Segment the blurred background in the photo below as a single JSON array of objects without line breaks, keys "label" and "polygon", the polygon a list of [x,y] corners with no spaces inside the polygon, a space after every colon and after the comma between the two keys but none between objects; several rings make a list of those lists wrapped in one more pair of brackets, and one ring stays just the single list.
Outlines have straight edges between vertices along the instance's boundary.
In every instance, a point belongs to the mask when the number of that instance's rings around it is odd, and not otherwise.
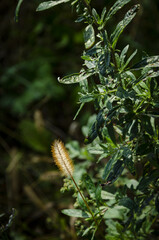
[{"label": "blurred background", "polygon": [[[0,5],[0,231],[1,239],[28,240],[43,240],[76,239],[73,220],[61,214],[61,209],[72,207],[73,201],[70,195],[59,193],[63,183],[61,175],[53,163],[50,153],[50,145],[55,138],[61,138],[65,143],[71,140],[77,140],[83,145],[83,138],[80,127],[85,124],[92,113],[92,107],[85,106],[75,122],[73,118],[78,108],[78,85],[63,85],[58,83],[57,78],[80,70],[82,62],[81,56],[83,49],[83,35],[84,23],[75,23],[77,16],[75,10],[68,4],[63,4],[43,12],[36,12],[36,7],[40,4],[39,0],[29,1],[24,1],[21,7],[18,24],[14,18],[17,1],[1,0]],[[122,18],[128,8],[133,4],[140,2],[141,8],[137,16],[124,33],[118,45],[119,50],[127,44],[133,49],[138,48],[137,62],[142,55],[159,55],[159,0],[146,0],[138,1],[132,0],[110,23],[108,31],[111,31]],[[92,5],[100,13],[105,5],[112,6],[112,0],[92,0]]]}]

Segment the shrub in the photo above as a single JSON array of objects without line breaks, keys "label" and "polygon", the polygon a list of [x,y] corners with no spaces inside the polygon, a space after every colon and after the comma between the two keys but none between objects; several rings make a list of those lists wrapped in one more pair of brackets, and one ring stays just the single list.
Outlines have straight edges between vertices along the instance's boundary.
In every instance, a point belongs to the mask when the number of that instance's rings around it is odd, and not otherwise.
[{"label": "shrub", "polygon": [[[159,84],[158,80],[159,72],[159,56],[145,56],[138,62],[134,64],[131,62],[137,53],[137,49],[132,53],[127,44],[122,50],[116,48],[120,36],[126,27],[135,17],[139,9],[139,4],[135,5],[126,13],[124,17],[111,32],[107,31],[110,21],[124,5],[130,2],[130,0],[117,0],[109,10],[104,7],[101,14],[91,7],[91,0],[77,0],[73,1],[65,0],[42,2],[36,10],[41,11],[62,3],[69,2],[75,8],[78,15],[76,22],[84,22],[86,25],[84,32],[84,39],[85,49],[82,55],[84,62],[82,67],[79,73],[69,75],[58,79],[59,82],[65,84],[73,84],[78,83],[80,87],[79,98],[80,107],[75,117],[76,118],[84,105],[89,103],[93,103],[95,115],[94,114],[89,118],[87,126],[83,126],[82,130],[85,137],[84,141],[85,145],[80,147],[78,142],[73,141],[66,145],[72,157],[82,159],[81,163],[75,164],[75,172],[73,178],[78,184],[79,188],[75,188],[70,179],[65,179],[64,185],[62,191],[69,190],[74,192],[73,196],[75,199],[75,209],[66,209],[62,211],[67,215],[79,218],[76,222],[77,231],[80,236],[92,239],[101,237],[108,240],[113,239],[155,239],[159,233],[157,229],[158,225],[159,199],[158,191],[159,187],[159,122],[158,118],[159,102]],[[91,215],[87,205],[91,210]],[[81,196],[85,195],[84,200]]]}]

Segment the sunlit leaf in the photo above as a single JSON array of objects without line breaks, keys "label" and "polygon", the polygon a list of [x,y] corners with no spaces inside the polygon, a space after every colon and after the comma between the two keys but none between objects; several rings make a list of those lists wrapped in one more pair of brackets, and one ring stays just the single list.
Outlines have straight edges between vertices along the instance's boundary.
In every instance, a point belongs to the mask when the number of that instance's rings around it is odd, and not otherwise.
[{"label": "sunlit leaf", "polygon": [[120,63],[121,67],[123,67],[125,58],[128,50],[129,49],[129,45],[127,45],[122,51],[120,55]]},{"label": "sunlit leaf", "polygon": [[89,77],[95,73],[91,72],[87,72],[82,69],[80,73],[71,74],[67,76],[66,76],[63,78],[58,78],[58,80],[60,83],[67,84],[79,83],[79,82],[84,80],[88,78]]},{"label": "sunlit leaf", "polygon": [[119,37],[127,25],[132,21],[136,14],[139,9],[139,5],[136,5],[130,9],[126,14],[124,18],[121,22],[119,22],[116,28],[112,34],[111,33],[111,38],[112,48],[114,49],[115,47]]},{"label": "sunlit leaf", "polygon": [[122,70],[124,70],[133,58],[136,54],[137,52],[137,50],[135,50],[127,60],[126,62],[121,69]]},{"label": "sunlit leaf", "polygon": [[123,220],[124,219],[124,215],[128,212],[128,209],[126,207],[122,206],[113,206],[112,208],[108,208],[108,210],[106,211],[104,215],[104,219],[119,219]]},{"label": "sunlit leaf", "polygon": [[144,59],[138,63],[137,63],[131,67],[131,69],[138,70],[142,68],[149,67],[147,68],[159,67],[159,56],[151,56],[153,57],[148,57]]},{"label": "sunlit leaf", "polygon": [[85,212],[81,210],[77,209],[64,209],[63,211],[62,209],[62,213],[69,216],[73,217],[84,218],[89,218],[89,215]]},{"label": "sunlit leaf", "polygon": [[108,12],[106,18],[106,22],[108,20],[119,10],[126,4],[132,0],[118,0],[118,2],[117,0],[113,6],[112,6]]},{"label": "sunlit leaf", "polygon": [[35,10],[38,11],[42,11],[53,7],[59,4],[68,2],[71,0],[55,0],[53,1],[49,1],[40,3],[37,9]]},{"label": "sunlit leaf", "polygon": [[88,49],[92,47],[94,45],[95,41],[95,34],[93,26],[91,24],[89,25],[85,28],[84,34],[85,48]]}]

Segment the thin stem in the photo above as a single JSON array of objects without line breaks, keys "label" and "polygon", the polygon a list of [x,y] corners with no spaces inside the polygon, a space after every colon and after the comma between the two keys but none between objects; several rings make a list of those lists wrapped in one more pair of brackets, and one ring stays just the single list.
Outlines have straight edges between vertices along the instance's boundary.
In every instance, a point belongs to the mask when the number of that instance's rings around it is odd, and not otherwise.
[{"label": "thin stem", "polygon": [[[87,0],[83,0],[83,2],[86,7],[87,8],[90,15],[91,17],[92,15],[92,11],[91,6],[88,4]],[[98,25],[95,21],[94,23],[96,26],[97,28],[98,26]]]},{"label": "thin stem", "polygon": [[85,198],[81,192],[77,184],[72,175],[71,176],[71,177],[77,189],[83,200],[85,204],[93,219],[96,225],[97,227],[98,225],[98,224],[89,206],[88,206],[87,202]]},{"label": "thin stem", "polygon": [[83,0],[84,5],[85,5],[88,10],[90,15],[92,15],[91,8],[89,4],[88,5],[87,0]]}]

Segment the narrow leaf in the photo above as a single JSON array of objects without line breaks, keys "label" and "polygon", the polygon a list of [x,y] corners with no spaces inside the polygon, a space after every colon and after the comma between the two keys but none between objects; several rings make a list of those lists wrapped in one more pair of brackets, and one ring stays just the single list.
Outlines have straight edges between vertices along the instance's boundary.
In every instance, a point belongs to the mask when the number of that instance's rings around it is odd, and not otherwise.
[{"label": "narrow leaf", "polygon": [[93,8],[92,11],[92,15],[93,15],[95,19],[98,24],[100,23],[100,18],[96,10],[96,9]]},{"label": "narrow leaf", "polygon": [[82,209],[86,210],[87,208],[83,199],[81,196],[81,195],[78,191],[77,199],[79,204]]},{"label": "narrow leaf", "polygon": [[117,0],[113,6],[112,6],[108,12],[107,16],[106,17],[106,22],[108,20],[119,10],[126,4],[131,1],[129,0],[118,0],[118,2]]},{"label": "narrow leaf", "polygon": [[125,64],[124,65],[121,70],[123,71],[133,58],[135,56],[137,52],[137,50],[135,50],[127,60]]},{"label": "narrow leaf", "polygon": [[96,197],[97,204],[99,204],[102,198],[101,197],[101,192],[102,190],[101,185],[98,185],[95,192],[95,199]]},{"label": "narrow leaf", "polygon": [[89,93],[85,95],[84,95],[81,97],[80,97],[79,101],[82,103],[90,102],[94,100],[94,95],[90,93]]},{"label": "narrow leaf", "polygon": [[123,161],[119,160],[115,163],[115,164],[112,171],[110,173],[107,179],[107,183],[108,182],[114,183],[121,174],[124,169]]},{"label": "narrow leaf", "polygon": [[107,179],[108,175],[109,174],[111,170],[113,165],[114,165],[118,158],[118,154],[119,155],[117,151],[108,162],[105,167],[103,175],[102,179],[103,177],[103,180]]},{"label": "narrow leaf", "polygon": [[121,67],[123,67],[125,58],[128,50],[129,49],[129,45],[127,45],[122,51],[120,55],[120,61]]},{"label": "narrow leaf", "polygon": [[76,119],[82,109],[84,105],[84,103],[81,103],[79,108],[76,113],[73,119],[74,121]]},{"label": "narrow leaf", "polygon": [[128,147],[123,147],[123,155],[122,153],[124,162],[125,165],[134,176],[135,170],[135,168],[133,160],[132,153],[131,149]]},{"label": "narrow leaf", "polygon": [[115,195],[109,192],[102,190],[101,193],[101,198],[105,200],[114,200],[115,199]]},{"label": "narrow leaf", "polygon": [[68,2],[71,0],[53,0],[55,1],[51,1],[43,2],[41,3],[36,10],[37,11],[42,11],[53,7],[59,4]]},{"label": "narrow leaf", "polygon": [[104,7],[101,14],[101,21],[103,21],[107,10],[106,11],[106,7]]},{"label": "narrow leaf", "polygon": [[62,213],[69,216],[73,217],[86,218],[90,217],[87,213],[81,210],[77,209],[66,209],[62,210]]},{"label": "narrow leaf", "polygon": [[131,69],[136,70],[143,69],[141,68],[147,67],[151,67],[151,68],[155,67],[159,67],[159,56],[151,56],[153,57],[148,57],[137,63],[131,67]]},{"label": "narrow leaf", "polygon": [[107,125],[108,132],[111,139],[114,144],[116,145],[116,139],[114,129],[112,121],[111,123]]},{"label": "narrow leaf", "polygon": [[139,5],[136,5],[130,9],[126,14],[123,20],[120,22],[119,23],[114,31],[111,35],[112,48],[114,49],[118,40],[119,37],[125,28],[132,20],[135,16],[137,12],[139,9]]},{"label": "narrow leaf", "polygon": [[97,136],[96,123],[96,121],[92,126],[92,127],[89,133],[84,142],[85,144],[89,144],[89,143],[93,142],[93,141]]},{"label": "narrow leaf", "polygon": [[94,198],[95,196],[96,188],[92,180],[88,174],[84,174],[83,179],[84,182],[87,190],[91,198]]},{"label": "narrow leaf", "polygon": [[155,181],[159,178],[159,174],[158,170],[154,169],[156,170],[154,170],[146,176],[142,177],[137,188],[139,190],[143,192],[147,191],[148,187],[151,182]]},{"label": "narrow leaf", "polygon": [[98,64],[99,73],[103,76],[106,76],[106,71],[108,68],[110,64],[110,52],[107,48],[104,53],[100,55],[99,59]]},{"label": "narrow leaf", "polygon": [[66,84],[70,84],[77,83],[86,79],[95,73],[93,72],[87,72],[82,69],[80,73],[71,74],[67,76],[64,76],[66,77],[60,79],[59,77],[58,80],[60,83]]}]

